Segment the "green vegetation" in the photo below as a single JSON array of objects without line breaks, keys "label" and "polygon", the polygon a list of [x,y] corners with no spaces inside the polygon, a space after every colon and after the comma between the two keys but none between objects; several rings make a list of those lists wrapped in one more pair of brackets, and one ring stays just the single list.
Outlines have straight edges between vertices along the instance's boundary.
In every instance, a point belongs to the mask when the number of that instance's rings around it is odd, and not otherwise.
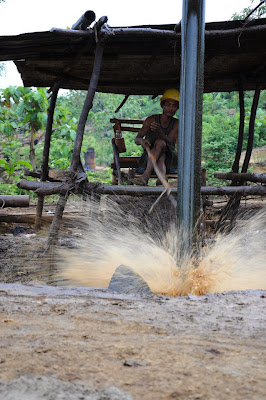
[{"label": "green vegetation", "polygon": [[[266,14],[266,6],[265,1],[263,2],[262,0],[259,4],[257,1],[253,0],[251,0],[251,2],[250,6],[247,7],[242,10],[242,11],[234,13],[231,19],[234,20],[239,20],[244,19],[252,12],[251,17],[252,18],[264,18]],[[257,5],[259,5],[258,9],[257,6]],[[251,11],[255,10],[254,12]]]},{"label": "green vegetation", "polygon": [[[0,161],[1,181],[6,185],[16,183],[23,175],[23,168],[40,168],[41,164],[44,134],[47,115],[46,112],[48,103],[46,90],[41,88],[10,87],[0,91],[0,99],[1,105],[0,114],[1,150]],[[117,114],[113,113],[124,98],[120,95],[97,93],[94,100],[94,104],[87,121],[82,149],[84,153],[88,147],[94,147],[96,156],[96,164],[103,167],[103,171],[98,172],[88,172],[89,181],[101,181],[107,183],[111,183],[111,175],[110,164],[112,160],[112,153],[111,138],[113,134],[112,125],[109,121],[113,117],[133,119],[141,119],[153,113],[160,113],[159,99],[152,99],[148,96],[131,96]],[[204,94],[202,160],[208,172],[208,182],[213,183],[213,174],[214,170],[230,171],[234,158],[238,135],[239,114],[238,93],[210,93]],[[79,116],[86,93],[84,92],[70,91],[58,97],[54,120],[53,131],[50,155],[50,167],[62,169],[69,168]],[[260,99],[255,126],[254,148],[266,145],[266,91],[262,91]],[[141,147],[134,144],[135,133],[126,133],[125,138],[127,149],[126,155],[137,155],[142,153]],[[245,97],[246,110],[244,150],[247,140],[249,116],[254,92],[246,92]],[[1,185],[0,191],[11,193],[19,189],[10,190],[10,186]]]}]

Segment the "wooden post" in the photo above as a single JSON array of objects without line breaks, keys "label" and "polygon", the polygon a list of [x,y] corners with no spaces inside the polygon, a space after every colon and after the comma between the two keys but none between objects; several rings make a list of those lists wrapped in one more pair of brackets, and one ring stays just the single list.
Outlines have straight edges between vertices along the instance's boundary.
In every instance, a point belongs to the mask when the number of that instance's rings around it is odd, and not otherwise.
[{"label": "wooden post", "polygon": [[[74,146],[71,163],[70,169],[72,172],[83,171],[83,168],[81,163],[80,156],[85,126],[90,109],[92,108],[93,100],[97,87],[100,74],[103,54],[104,47],[103,43],[100,39],[96,46],[95,56],[93,69],[87,94],[81,113],[78,125]],[[56,211],[54,217],[53,222],[50,228],[46,251],[48,251],[51,246],[55,244],[57,239],[61,221],[69,193],[68,192],[60,195],[60,198],[57,204]]]},{"label": "wooden post", "polygon": [[239,82],[239,103],[240,113],[239,128],[238,141],[237,146],[234,163],[233,162],[232,168],[232,172],[234,173],[238,173],[239,169],[239,163],[243,144],[244,132],[245,109],[244,104],[244,94],[242,82],[243,81]]},{"label": "wooden post", "polygon": [[95,54],[94,64],[92,74],[90,81],[88,92],[82,109],[78,125],[74,146],[70,170],[75,171],[81,166],[80,155],[81,149],[84,133],[85,126],[90,109],[92,108],[93,100],[96,90],[100,74],[103,54],[104,46],[101,40],[97,44]]},{"label": "wooden post", "polygon": [[253,147],[255,121],[258,104],[260,95],[260,88],[258,85],[255,90],[252,106],[251,110],[249,126],[249,133],[247,147],[246,153],[241,172],[246,173],[248,168],[251,155]]},{"label": "wooden post", "polygon": [[68,192],[64,194],[61,194],[57,204],[56,209],[52,223],[50,227],[48,240],[47,242],[45,251],[49,251],[52,246],[56,244],[58,236],[58,232],[60,227],[60,223],[63,215],[64,210],[68,197]]},{"label": "wooden post", "polygon": [[[249,134],[247,148],[245,157],[241,172],[242,173],[246,173],[248,168],[249,163],[252,151],[254,138],[254,131],[256,114],[260,93],[260,88],[257,84],[254,94],[249,123]],[[215,232],[220,231],[224,226],[226,220],[231,219],[231,227],[232,227],[237,215],[237,212],[240,205],[241,197],[241,193],[236,193],[231,196],[218,221],[216,227]],[[232,184],[236,184],[235,180]]]},{"label": "wooden post", "polygon": [[[48,172],[49,168],[48,168],[50,148],[52,129],[54,114],[55,107],[59,89],[59,81],[54,85],[49,106],[47,112],[47,120],[45,136],[44,144],[42,161],[41,176],[40,180],[45,182],[48,178]],[[35,230],[40,228],[40,226],[44,201],[44,196],[38,194],[38,200],[36,210]]]}]

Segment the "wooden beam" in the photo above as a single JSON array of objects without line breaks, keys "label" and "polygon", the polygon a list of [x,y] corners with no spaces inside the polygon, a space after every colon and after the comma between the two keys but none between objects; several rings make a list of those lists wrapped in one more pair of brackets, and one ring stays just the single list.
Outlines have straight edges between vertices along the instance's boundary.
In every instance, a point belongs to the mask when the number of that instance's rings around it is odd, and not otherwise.
[{"label": "wooden beam", "polygon": [[[107,185],[101,184],[93,185],[88,182],[84,186],[84,191],[88,193],[93,192],[101,194],[128,195],[159,195],[163,191],[165,187],[122,185]],[[56,194],[64,194],[67,192],[74,191],[75,187],[66,183],[50,182],[41,182],[22,180],[17,184],[19,188],[27,190],[32,190],[37,193],[41,193],[45,195]],[[266,195],[266,186],[227,186],[223,187],[205,186],[201,186],[201,195],[231,195],[235,193],[243,195]],[[172,188],[170,193],[177,194],[177,188]]]},{"label": "wooden beam", "polygon": [[[41,182],[25,180],[22,180],[16,185],[20,188],[26,190],[31,190],[36,192],[37,194],[42,195],[48,195],[65,193],[70,190],[71,190],[71,186],[69,184],[60,182]],[[75,188],[73,184],[72,189]]]},{"label": "wooden beam", "polygon": [[258,174],[260,173],[238,173],[228,172],[230,173],[224,172],[220,172],[218,171],[214,173],[214,177],[219,179],[228,180],[232,180],[236,182],[246,182],[246,181],[262,183],[266,183],[266,173]]},{"label": "wooden beam", "polygon": [[[119,185],[100,185],[93,190],[97,193],[103,194],[118,195],[144,196],[149,195],[159,195],[165,190],[164,187],[141,186]],[[253,186],[255,187],[247,186],[239,186],[231,187],[233,186],[219,187],[215,187],[207,186],[205,187],[201,187],[201,195],[231,195],[234,193],[238,193],[245,196],[250,195],[266,195],[266,186]],[[171,191],[172,194],[177,194],[177,189],[173,188]]]},{"label": "wooden beam", "polygon": [[[52,133],[52,129],[54,116],[54,112],[56,104],[59,88],[60,83],[59,81],[54,84],[49,106],[47,112],[47,122],[46,127],[44,144],[42,160],[41,175],[41,181],[46,181],[48,177],[49,171],[49,160],[50,146]],[[40,227],[42,214],[43,210],[44,200],[44,196],[39,193],[37,203],[36,212],[35,229],[39,229]]]},{"label": "wooden beam", "polygon": [[10,207],[29,207],[29,202],[30,198],[29,195],[0,195],[0,206],[1,208]]},{"label": "wooden beam", "polygon": [[85,30],[95,19],[95,15],[94,11],[90,10],[88,10],[72,25],[71,29],[74,30]]},{"label": "wooden beam", "polygon": [[[35,215],[23,214],[1,214],[0,212],[0,222],[15,223],[25,223],[34,224],[35,222]],[[49,215],[45,216],[42,216],[42,217],[41,221],[45,223],[51,223],[53,216],[54,215]]]},{"label": "wooden beam", "polygon": [[252,106],[251,110],[249,126],[249,133],[247,147],[246,153],[241,172],[246,173],[248,168],[251,155],[253,147],[254,135],[255,121],[258,104],[260,95],[260,91],[261,91],[259,86],[257,86],[255,90]]},{"label": "wooden beam", "polygon": [[85,126],[88,116],[90,109],[92,108],[93,100],[96,90],[100,74],[103,54],[104,46],[102,42],[98,40],[96,47],[94,64],[90,82],[88,91],[81,113],[78,125],[74,146],[71,164],[70,169],[73,171],[77,170],[80,163],[80,155],[84,132]]},{"label": "wooden beam", "polygon": [[244,129],[245,113],[244,98],[244,94],[242,81],[243,80],[239,81],[239,106],[240,110],[239,125],[239,130],[237,147],[234,161],[232,167],[232,172],[234,173],[238,173],[239,169],[239,162],[240,160],[243,143],[244,135]]}]

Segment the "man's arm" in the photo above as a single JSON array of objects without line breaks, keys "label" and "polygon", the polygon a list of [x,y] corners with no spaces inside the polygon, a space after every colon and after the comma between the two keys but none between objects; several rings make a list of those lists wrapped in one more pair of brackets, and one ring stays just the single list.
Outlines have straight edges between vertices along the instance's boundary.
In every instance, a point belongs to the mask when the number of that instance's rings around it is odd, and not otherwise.
[{"label": "man's arm", "polygon": [[146,145],[150,146],[150,144],[148,140],[143,138],[146,135],[150,128],[151,123],[154,122],[155,118],[154,116],[149,116],[151,117],[146,118],[141,129],[139,130],[138,134],[135,139],[135,143],[138,145],[141,145],[145,150]]}]

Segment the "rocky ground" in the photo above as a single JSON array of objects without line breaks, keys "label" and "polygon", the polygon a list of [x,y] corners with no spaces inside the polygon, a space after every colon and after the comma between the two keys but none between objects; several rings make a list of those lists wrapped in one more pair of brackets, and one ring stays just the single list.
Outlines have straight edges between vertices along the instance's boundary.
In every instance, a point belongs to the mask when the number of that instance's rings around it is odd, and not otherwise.
[{"label": "rocky ground", "polygon": [[[45,244],[48,228],[47,224],[37,235],[30,224],[20,224],[28,229],[17,236],[10,231],[19,224],[2,224],[0,256],[1,266],[0,305],[0,399],[44,400],[110,399],[264,399],[265,393],[264,375],[265,355],[265,304],[266,292],[261,290],[231,292],[174,298],[156,295],[123,295],[106,289],[78,288],[52,285],[52,275],[42,274],[43,263],[39,253]],[[73,223],[73,215],[79,215],[82,210],[69,204],[60,240],[61,246],[75,246],[84,231],[82,224]],[[46,216],[53,212],[54,205],[45,206]],[[142,217],[146,206],[136,208]],[[30,213],[34,208],[23,211]],[[18,210],[8,210],[17,214]]]}]

